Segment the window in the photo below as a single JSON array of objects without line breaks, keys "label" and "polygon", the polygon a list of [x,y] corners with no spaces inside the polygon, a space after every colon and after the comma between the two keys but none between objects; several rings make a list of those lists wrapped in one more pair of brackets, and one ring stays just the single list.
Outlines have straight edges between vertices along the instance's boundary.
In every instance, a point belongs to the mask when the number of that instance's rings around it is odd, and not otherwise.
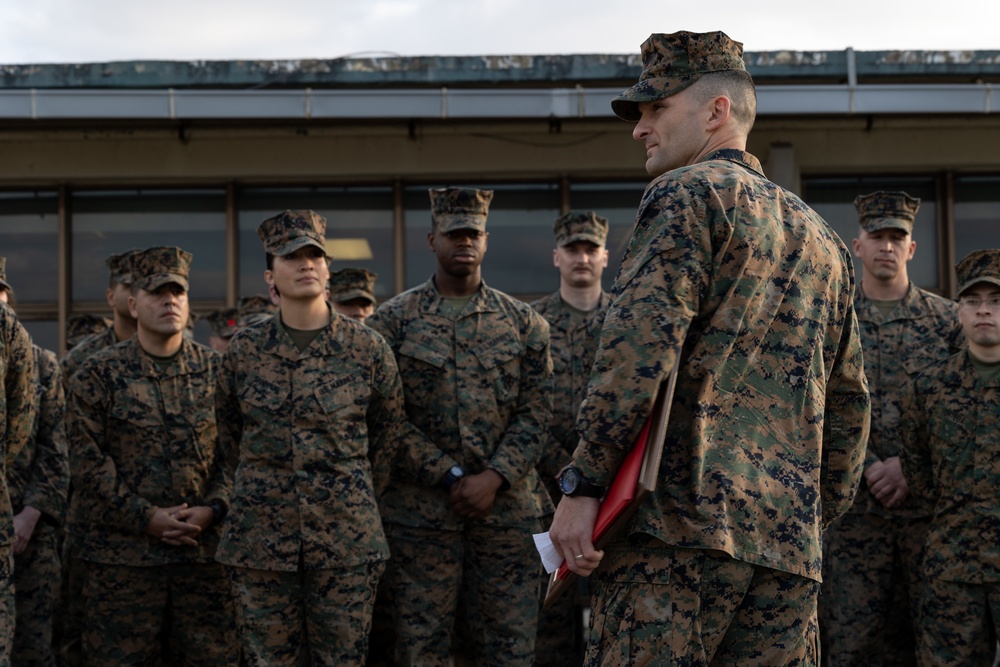
[{"label": "window", "polygon": [[48,303],[55,307],[58,295],[57,235],[58,231],[58,197],[56,192],[1,192],[0,197],[0,255],[5,256],[8,281],[15,291],[16,301],[21,304],[34,303]]},{"label": "window", "polygon": [[990,248],[1000,248],[1000,176],[964,176],[955,178],[954,189],[955,245],[955,259],[956,263],[975,250]]}]

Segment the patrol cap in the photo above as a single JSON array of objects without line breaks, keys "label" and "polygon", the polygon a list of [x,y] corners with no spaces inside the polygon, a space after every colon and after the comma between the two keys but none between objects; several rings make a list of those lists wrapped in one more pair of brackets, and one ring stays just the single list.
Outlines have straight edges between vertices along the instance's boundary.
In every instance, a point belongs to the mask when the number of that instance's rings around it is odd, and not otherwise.
[{"label": "patrol cap", "polygon": [[985,282],[1000,286],[1000,249],[985,249],[970,253],[955,266],[959,286],[958,291],[959,296],[966,290],[978,283]]},{"label": "patrol cap", "polygon": [[0,256],[0,288],[10,290],[12,290],[12,288],[7,281],[6,270],[6,256]]},{"label": "patrol cap", "polygon": [[132,284],[146,291],[153,291],[168,283],[175,283],[179,285],[186,291],[189,289],[188,276],[192,258],[191,254],[177,247],[155,247],[140,251],[135,251],[130,258],[130,268]]},{"label": "patrol cap", "polygon": [[283,256],[309,245],[317,247],[327,254],[325,239],[326,219],[311,210],[287,210],[261,222],[257,230],[267,253],[277,256]]},{"label": "patrol cap", "polygon": [[229,307],[216,310],[211,312],[206,315],[206,320],[213,336],[221,338],[228,338],[234,335],[238,329],[237,322],[237,317],[238,311],[236,307]]},{"label": "patrol cap", "polygon": [[106,317],[90,314],[78,314],[70,317],[67,322],[67,345],[71,348],[84,338],[91,335],[105,331],[113,326],[113,320]]},{"label": "patrol cap", "polygon": [[132,281],[131,272],[131,256],[135,253],[140,251],[132,249],[123,253],[110,255],[106,258],[105,262],[109,272],[111,281],[127,286],[131,285]]},{"label": "patrol cap", "polygon": [[638,106],[639,102],[650,102],[673,95],[689,87],[706,73],[735,70],[747,71],[742,57],[743,47],[742,43],[734,41],[721,31],[702,33],[680,31],[672,34],[652,34],[641,46],[643,69],[637,83],[614,98],[611,103],[614,113],[623,120],[636,121],[641,117]]},{"label": "patrol cap", "polygon": [[873,232],[885,229],[899,229],[904,231],[908,234],[912,234],[913,225],[921,200],[913,197],[902,191],[876,191],[869,194],[857,196],[854,201],[859,217],[859,223],[862,229],[868,232]]},{"label": "patrol cap", "polygon": [[237,321],[237,327],[241,329],[247,326],[264,321],[272,317],[277,310],[277,306],[272,303],[269,297],[258,294],[241,298],[238,304],[236,317]]},{"label": "patrol cap", "polygon": [[335,302],[343,302],[358,298],[365,298],[373,304],[377,303],[375,296],[375,282],[378,275],[362,268],[345,268],[331,273],[329,283],[330,299]]},{"label": "patrol cap", "polygon": [[579,241],[587,241],[597,246],[605,246],[609,224],[607,219],[598,215],[592,211],[572,211],[561,216],[554,221],[554,232],[556,237],[557,245],[561,247]]},{"label": "patrol cap", "polygon": [[432,227],[437,232],[444,233],[461,229],[473,229],[483,232],[485,231],[489,207],[494,194],[492,190],[483,190],[467,188],[443,188],[429,190],[432,213]]}]

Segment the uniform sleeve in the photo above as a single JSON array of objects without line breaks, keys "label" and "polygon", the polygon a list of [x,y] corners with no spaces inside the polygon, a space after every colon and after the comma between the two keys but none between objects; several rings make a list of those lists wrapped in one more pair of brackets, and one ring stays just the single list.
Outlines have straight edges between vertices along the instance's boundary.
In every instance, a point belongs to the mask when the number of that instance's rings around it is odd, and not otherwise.
[{"label": "uniform sleeve", "polygon": [[37,407],[35,395],[35,376],[34,357],[29,336],[23,327],[12,313],[8,311],[6,329],[8,345],[6,374],[4,378],[6,401],[5,458],[7,467],[11,466],[31,438]]},{"label": "uniform sleeve", "polygon": [[407,422],[404,409],[402,384],[394,357],[388,345],[381,338],[376,344],[372,354],[372,400],[366,416],[369,437],[368,454],[372,469],[372,479],[377,498],[388,485],[392,470],[392,465],[401,436],[405,431]]},{"label": "uniform sleeve", "polygon": [[66,399],[60,370],[54,356],[44,352],[40,355],[38,372],[41,389],[38,407],[38,427],[35,438],[35,456],[23,498],[23,505],[34,507],[59,523],[63,520],[66,509],[70,473],[65,424]]},{"label": "uniform sleeve", "polygon": [[[400,480],[417,483],[430,487],[436,487],[441,483],[448,470],[458,462],[449,456],[406,417],[404,408],[404,421],[400,426],[397,445],[392,460],[392,475]],[[381,334],[394,354],[398,353],[401,338],[398,334],[398,323],[390,309],[383,304],[372,317],[366,319],[365,324]]]},{"label": "uniform sleeve", "polygon": [[73,378],[68,405],[68,419],[70,462],[74,489],[78,489],[85,516],[96,522],[135,534],[143,534],[155,509],[155,505],[139,495],[119,478],[115,462],[107,450],[110,401],[108,393],[97,372],[97,366],[87,361]]},{"label": "uniform sleeve", "polygon": [[841,336],[841,343],[827,382],[825,400],[820,486],[824,528],[849,510],[863,474],[870,424],[870,401],[864,369],[862,348],[858,323],[853,307],[848,304]]},{"label": "uniform sleeve", "polygon": [[[240,445],[243,429],[243,416],[240,408],[237,390],[237,362],[241,347],[239,340],[233,340],[223,356],[216,379],[215,406],[218,437],[218,463],[224,473],[231,481],[234,477],[239,460]],[[228,505],[228,495],[225,501]]]},{"label": "uniform sleeve", "polygon": [[516,409],[489,463],[489,468],[499,473],[507,484],[512,484],[533,469],[540,459],[548,437],[548,427],[551,419],[553,384],[553,369],[549,349],[549,328],[547,322],[532,310],[530,314],[524,354],[522,358]]},{"label": "uniform sleeve", "polygon": [[679,361],[679,354],[694,315],[698,312],[700,296],[707,288],[712,263],[711,244],[707,231],[704,208],[697,198],[678,192],[671,195],[653,196],[640,209],[635,230],[615,283],[612,302],[605,319],[589,386],[578,416],[577,429],[583,439],[574,454],[573,464],[591,481],[604,486],[609,485],[651,411],[659,387]]},{"label": "uniform sleeve", "polygon": [[917,498],[934,499],[935,495],[932,462],[931,458],[928,408],[919,397],[916,382],[910,382],[904,387],[901,405],[901,416],[898,436],[900,444],[900,464],[911,495]]}]

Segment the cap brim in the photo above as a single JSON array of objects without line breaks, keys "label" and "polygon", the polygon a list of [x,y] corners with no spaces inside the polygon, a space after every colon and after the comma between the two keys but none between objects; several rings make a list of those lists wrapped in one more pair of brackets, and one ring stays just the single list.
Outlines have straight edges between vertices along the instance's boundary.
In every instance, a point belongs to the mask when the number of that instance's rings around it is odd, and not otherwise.
[{"label": "cap brim", "polygon": [[477,220],[473,218],[461,218],[454,219],[436,226],[434,231],[444,233],[466,229],[471,229],[484,232],[486,227],[485,222]]},{"label": "cap brim", "polygon": [[302,236],[292,239],[283,245],[274,249],[271,254],[277,256],[284,256],[290,254],[295,251],[307,246],[313,246],[320,249],[328,259],[332,258],[328,253],[325,245],[307,236]]},{"label": "cap brim", "polygon": [[340,303],[348,301],[357,298],[364,298],[374,305],[378,302],[371,293],[363,290],[355,289],[342,292],[331,294],[330,299],[335,302]]},{"label": "cap brim", "polygon": [[156,274],[136,283],[137,286],[146,291],[151,292],[167,284],[173,283],[182,287],[186,291],[190,290],[187,278],[176,274],[162,273],[164,274]]},{"label": "cap brim", "polygon": [[897,229],[905,232],[908,234],[912,234],[912,224],[907,221],[895,218],[881,218],[866,223],[863,227],[866,231],[871,232],[880,231],[886,229]]},{"label": "cap brim", "polygon": [[678,93],[687,88],[700,78],[701,74],[697,74],[684,77],[674,78],[643,79],[611,100],[612,111],[620,118],[627,121],[638,121],[641,116],[638,105],[643,102],[650,102],[665,98]]},{"label": "cap brim", "polygon": [[982,283],[988,283],[1000,287],[1000,277],[982,276],[974,278],[959,286],[957,292],[960,297],[963,292],[976,285]]},{"label": "cap brim", "polygon": [[593,234],[581,233],[570,235],[557,244],[561,247],[580,241],[585,241],[591,243],[596,246],[600,247],[605,245],[606,240]]}]

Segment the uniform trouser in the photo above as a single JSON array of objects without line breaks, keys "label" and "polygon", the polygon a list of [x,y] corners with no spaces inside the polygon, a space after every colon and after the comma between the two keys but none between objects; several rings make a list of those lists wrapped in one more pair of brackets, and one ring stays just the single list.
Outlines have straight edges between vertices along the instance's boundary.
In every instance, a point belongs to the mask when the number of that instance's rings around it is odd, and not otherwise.
[{"label": "uniform trouser", "polygon": [[59,598],[59,612],[54,623],[54,631],[57,656],[57,661],[61,667],[80,667],[82,660],[81,654],[82,648],[81,630],[83,621],[82,611],[83,607],[83,585],[87,578],[86,571],[87,563],[80,558],[80,538],[69,530],[63,530],[62,565]]},{"label": "uniform trouser", "polygon": [[10,660],[15,630],[15,598],[13,578],[13,550],[12,545],[0,546],[0,667],[10,667]]},{"label": "uniform trouser", "polygon": [[[824,534],[823,585],[819,606],[824,638],[823,652],[830,667],[852,667],[889,664],[915,664],[913,633],[914,621],[919,611],[918,596],[922,550],[929,524],[929,519],[884,518],[875,514],[852,514],[837,519]],[[887,646],[887,633],[911,637],[903,646]]]},{"label": "uniform trouser", "polygon": [[[239,666],[239,648],[236,635],[234,610],[228,584],[221,566],[215,563],[175,564],[144,567],[87,563],[88,578],[83,587],[83,664],[87,667],[118,667],[155,665],[168,650],[177,651],[168,661],[171,666],[234,667]],[[167,614],[170,618],[170,633],[168,637],[160,637]]]},{"label": "uniform trouser", "polygon": [[299,667],[303,665],[322,667],[361,665],[365,663],[376,587],[384,568],[384,562],[374,562],[346,568],[306,570],[286,572],[227,567],[236,603],[240,642],[249,667]]},{"label": "uniform trouser", "polygon": [[453,653],[452,638],[460,595],[465,609],[470,665],[529,666],[533,661],[538,609],[538,562],[531,535],[539,530],[540,522],[534,521],[519,527],[496,527],[470,522],[463,531],[446,531],[387,524],[386,529],[392,557],[385,577],[392,604],[395,664],[425,666],[450,665]]},{"label": "uniform trouser", "polygon": [[1000,628],[1000,583],[972,584],[939,580],[934,577],[925,577],[920,586],[921,614],[917,627],[917,656],[920,667],[972,667],[993,665]]},{"label": "uniform trouser", "polygon": [[60,560],[55,526],[38,523],[25,551],[15,557],[14,578],[16,609],[16,624],[11,661],[19,667],[52,667],[56,664],[52,633],[60,580]]},{"label": "uniform trouser", "polygon": [[816,603],[820,582],[738,560],[718,551],[675,548],[647,536],[638,535],[607,547],[602,562],[591,577],[593,589],[591,626],[585,666],[610,666],[681,665],[689,667],[709,665],[730,665],[742,667],[784,665],[817,666],[819,654]]},{"label": "uniform trouser", "polygon": [[[538,625],[535,648],[534,667],[574,667],[582,663],[580,627],[582,619],[582,613],[577,598],[577,593],[582,585],[584,590],[589,590],[589,578],[578,578],[574,587],[566,592],[546,610],[543,606],[547,591],[550,575],[540,568],[541,583],[539,597],[539,610]],[[552,516],[547,516],[543,521],[546,531],[550,525]],[[553,498],[558,497],[558,489],[549,489]]]}]

